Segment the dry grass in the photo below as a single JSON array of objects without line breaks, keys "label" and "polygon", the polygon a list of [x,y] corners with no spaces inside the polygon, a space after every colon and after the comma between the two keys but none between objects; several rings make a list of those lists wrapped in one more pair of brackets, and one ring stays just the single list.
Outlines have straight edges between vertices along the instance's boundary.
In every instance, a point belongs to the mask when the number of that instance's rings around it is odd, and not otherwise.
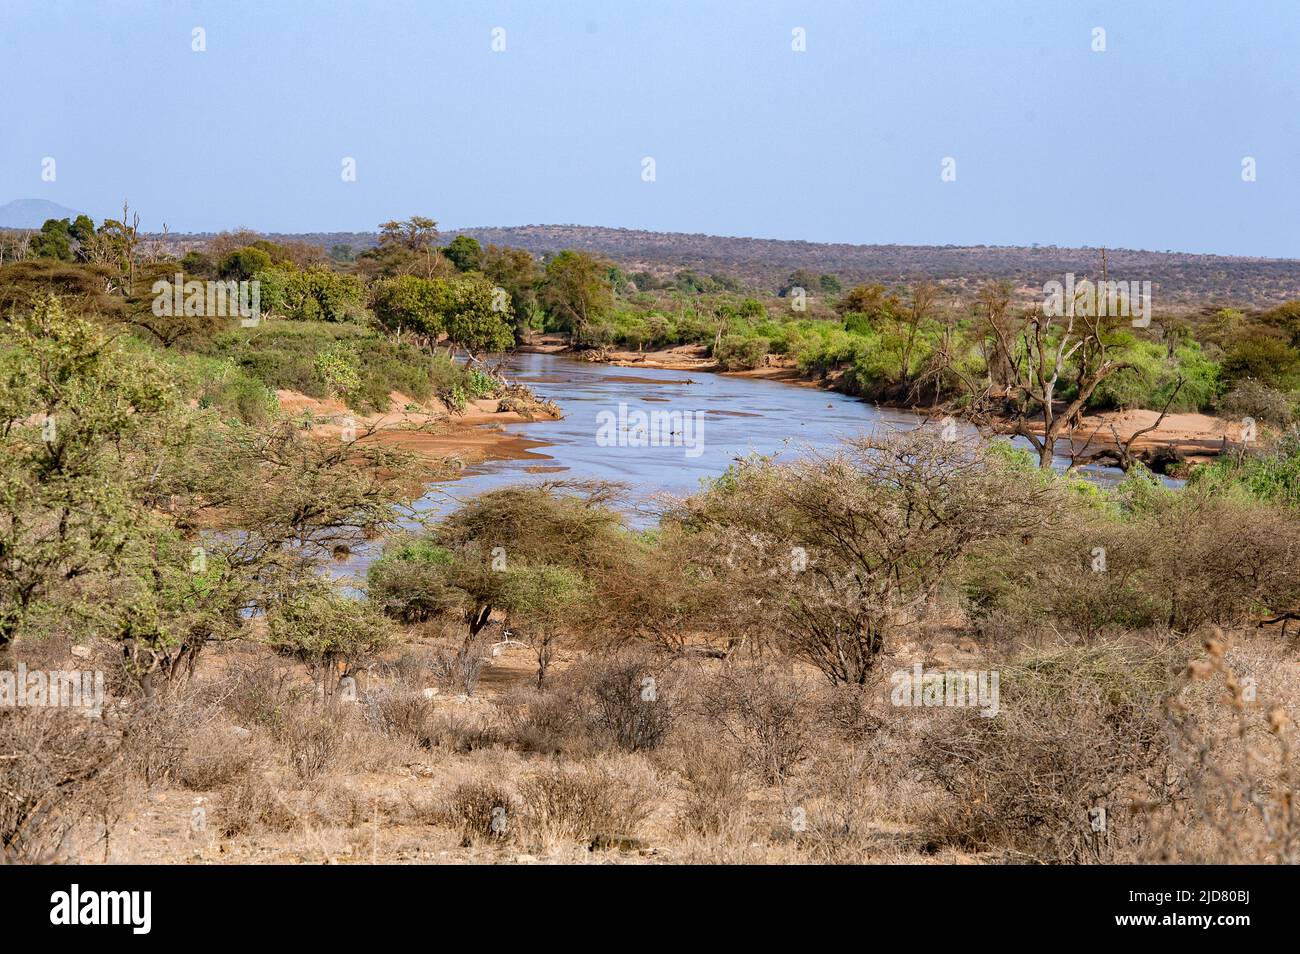
[{"label": "dry grass", "polygon": [[[886,685],[834,689],[800,666],[711,661],[682,666],[622,655],[565,667],[545,691],[497,678],[482,699],[423,694],[429,671],[424,655],[381,667],[365,683],[357,704],[321,705],[306,673],[264,652],[213,652],[191,689],[96,720],[56,712],[0,711],[0,754],[40,753],[40,758],[0,759],[0,784],[21,797],[0,803],[0,831],[12,860],[105,858],[175,860],[199,853],[214,860],[616,860],[731,864],[1003,861],[1130,862],[1266,862],[1295,860],[1300,823],[1288,812],[1296,770],[1293,743],[1300,687],[1295,650],[1264,631],[1241,631],[1223,652],[1155,631],[1118,640],[1058,640],[1050,646],[1008,643],[979,662],[1001,672],[1000,714],[990,720],[968,710],[893,708]],[[188,814],[197,797],[209,809],[209,828],[200,836],[188,830]],[[650,671],[663,707],[649,722],[640,689]],[[1105,828],[1095,831],[1090,810],[1106,808]],[[131,816],[135,835],[118,823]]]},{"label": "dry grass", "polygon": [[521,838],[528,844],[545,847],[561,842],[589,843],[598,837],[634,839],[642,822],[650,815],[661,792],[661,783],[647,763],[634,759],[602,760],[596,765],[558,765],[525,780],[520,786],[520,801],[522,805]]}]

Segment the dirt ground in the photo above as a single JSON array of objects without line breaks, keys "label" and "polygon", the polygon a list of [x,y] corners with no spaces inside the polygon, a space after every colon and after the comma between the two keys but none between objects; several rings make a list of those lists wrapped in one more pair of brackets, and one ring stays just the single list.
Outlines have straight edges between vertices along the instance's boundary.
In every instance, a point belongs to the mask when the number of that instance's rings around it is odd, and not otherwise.
[{"label": "dirt ground", "polygon": [[[466,752],[388,744],[382,737],[366,737],[370,750],[359,763],[305,785],[270,761],[261,766],[294,831],[259,830],[224,836],[219,822],[228,790],[198,790],[173,782],[158,784],[129,805],[105,845],[101,831],[90,825],[74,835],[72,861],[89,864],[552,864],[807,863],[807,854],[766,834],[741,844],[683,837],[673,826],[679,796],[672,771],[639,755],[606,752],[597,761],[615,765],[615,771],[653,771],[668,787],[631,844],[596,848],[562,840],[527,850],[518,844],[464,846],[458,832],[439,820],[436,812],[459,783],[477,779],[507,780],[545,769],[552,757],[526,754],[497,746]],[[474,695],[439,690],[432,701],[436,710],[451,721],[490,720],[513,693],[534,685],[537,661],[529,649],[508,645],[486,665]],[[870,825],[874,859],[882,863],[982,863],[999,859],[925,846],[923,833],[902,820],[896,808],[903,792],[863,794],[864,800],[880,806]],[[909,668],[914,661],[928,665],[975,665],[981,656],[978,645],[939,630],[930,641],[900,646],[887,668]],[[252,647],[215,647],[203,655],[194,686],[219,686],[234,665],[251,660]],[[748,793],[755,814],[771,816],[779,829],[786,810],[775,791],[761,789]],[[204,726],[208,732],[238,733],[236,744],[265,747],[264,729],[224,724]],[[298,664],[264,655],[256,663],[287,673],[299,686],[311,685],[310,673]],[[385,688],[387,677],[382,663],[358,677],[359,696]],[[552,664],[552,679],[569,669],[581,656],[566,651]],[[716,660],[701,660],[702,670],[713,671],[724,664]],[[405,648],[427,641],[416,631]],[[886,686],[878,702],[888,704]]]}]

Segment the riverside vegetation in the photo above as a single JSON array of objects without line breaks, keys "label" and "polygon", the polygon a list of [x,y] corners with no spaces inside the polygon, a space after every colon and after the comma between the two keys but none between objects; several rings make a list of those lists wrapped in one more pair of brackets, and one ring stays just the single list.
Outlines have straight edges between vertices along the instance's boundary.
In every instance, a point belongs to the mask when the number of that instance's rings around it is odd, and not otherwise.
[{"label": "riverside vegetation", "polygon": [[[138,233],[122,222],[57,222],[0,240],[0,670],[105,672],[107,697],[97,715],[46,704],[0,706],[0,850],[6,860],[942,862],[1296,862],[1300,845],[1295,793],[1296,618],[1300,602],[1300,441],[1294,427],[1300,305],[1155,319],[1148,330],[1100,319],[1071,326],[1017,306],[997,284],[956,305],[931,286],[839,288],[834,275],[792,276],[787,289],[747,290],[725,277],[635,275],[579,251],[547,259],[459,237],[443,247],[431,219],[386,223],[378,246],[359,255],[236,232],[184,251]],[[848,439],[838,450],[789,459],[746,457],[692,496],[663,501],[653,529],[629,527],[613,484],[552,480],[491,490],[431,519],[406,506],[427,480],[455,475],[452,463],[416,459],[365,422],[398,399],[449,423],[477,400],[522,413],[548,413],[545,403],[497,375],[487,359],[538,332],[562,333],[579,349],[696,344],[726,368],[785,362],[861,395],[934,408],[1040,442],[1033,455],[1000,439],[952,439],[934,426]],[[1196,408],[1253,418],[1260,429],[1169,488],[1136,458],[1113,489],[1044,467],[1041,441],[1069,439],[1074,417],[1099,407]],[[261,320],[153,313],[154,282],[185,278],[260,282]],[[998,673],[998,712],[940,704],[897,706],[897,673]],[[333,402],[362,421],[346,440],[282,406],[285,393]],[[383,556],[350,587],[327,570],[362,541],[383,538]],[[792,289],[816,290],[805,313],[787,308]]]}]

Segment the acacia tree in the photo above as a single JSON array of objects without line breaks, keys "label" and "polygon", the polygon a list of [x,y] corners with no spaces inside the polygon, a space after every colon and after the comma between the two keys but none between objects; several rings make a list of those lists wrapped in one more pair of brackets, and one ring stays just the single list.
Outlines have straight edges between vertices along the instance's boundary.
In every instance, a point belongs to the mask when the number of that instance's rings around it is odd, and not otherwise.
[{"label": "acacia tree", "polygon": [[505,290],[509,297],[516,324],[515,334],[517,340],[522,340],[528,323],[538,307],[538,286],[540,279],[540,270],[532,254],[522,249],[493,245],[489,245],[483,253],[482,270],[497,286]]},{"label": "acacia tree", "polygon": [[413,216],[409,219],[381,223],[378,247],[365,251],[357,260],[357,268],[368,277],[390,277],[407,274],[428,279],[455,273],[456,269],[437,247],[438,234],[436,220],[423,216]]},{"label": "acacia tree", "polygon": [[439,304],[438,286],[431,280],[412,275],[401,275],[375,281],[370,288],[371,302],[376,318],[385,329],[394,333],[400,338],[405,331],[429,342],[435,342],[444,330]]},{"label": "acacia tree", "polygon": [[439,281],[440,310],[448,341],[454,347],[463,348],[473,361],[481,353],[505,351],[514,344],[514,325],[509,298],[503,295],[498,296],[491,282],[480,273],[470,273],[445,281]]},{"label": "acacia tree", "polygon": [[833,683],[866,684],[887,641],[912,624],[953,562],[983,540],[1022,533],[1051,519],[1056,490],[1052,485],[1011,473],[999,457],[981,445],[944,441],[932,431],[919,429],[907,433],[850,440],[839,454],[812,456],[786,465],[761,457],[743,459],[704,493],[681,502],[666,517],[670,526],[696,540],[694,562],[704,573],[730,585],[733,594],[726,607],[734,627],[818,668]]},{"label": "acacia tree", "polygon": [[500,591],[500,602],[507,615],[511,630],[523,636],[531,645],[537,660],[537,687],[542,689],[560,636],[581,629],[588,620],[591,586],[580,573],[567,567],[544,564],[515,567],[506,571]]},{"label": "acacia tree", "polygon": [[918,333],[921,326],[930,316],[939,298],[940,288],[930,281],[918,281],[912,286],[910,298],[906,306],[901,311],[901,319],[908,330],[900,362],[900,385],[905,388],[910,388],[912,381],[912,358]]},{"label": "acacia tree", "polygon": [[136,293],[124,299],[122,320],[129,325],[147,332],[165,348],[170,348],[182,342],[209,339],[234,324],[230,317],[207,314],[205,309],[196,314],[189,314],[183,307],[175,314],[171,308],[161,309],[165,314],[155,314],[154,305],[156,294],[172,296],[171,284],[180,268],[175,261],[150,263],[142,267]]},{"label": "acacia tree", "polygon": [[274,609],[267,617],[267,642],[281,651],[307,662],[314,670],[325,705],[335,702],[337,686],[397,639],[392,622],[368,602],[347,597],[336,590],[317,581]]},{"label": "acacia tree", "polygon": [[[129,456],[124,468],[137,500],[151,513],[166,516],[166,523],[149,533],[141,532],[128,541],[117,573],[102,580],[100,617],[108,634],[122,642],[129,667],[148,696],[189,674],[203,649],[214,640],[248,638],[250,618],[298,598],[323,565],[371,536],[395,529],[401,513],[402,486],[413,477],[408,458],[369,445],[369,430],[352,442],[320,441],[285,421],[266,426],[247,426],[197,415],[186,407],[164,422]],[[224,532],[212,534],[199,531],[214,524]]]},{"label": "acacia tree", "polygon": [[[583,612],[597,619],[599,600],[594,598],[602,582],[624,563],[630,542],[617,512],[609,507],[612,489],[606,484],[553,482],[507,487],[481,494],[466,502],[433,527],[426,538],[404,539],[389,547],[370,575],[371,595],[391,614],[403,618],[423,618],[440,613],[460,613],[467,627],[466,642],[473,640],[488,623],[495,611],[513,608],[527,626],[526,599],[537,598],[543,583],[562,589],[558,570],[570,571],[589,584],[593,598],[584,604]],[[543,575],[524,583],[514,572]]]},{"label": "acacia tree", "polygon": [[[68,316],[53,298],[10,324],[0,351],[0,644],[77,624],[120,641],[130,669],[147,693],[189,670],[205,644],[213,639],[246,636],[249,613],[279,604],[322,564],[369,535],[395,527],[409,460],[370,445],[366,433],[353,442],[318,441],[285,421],[261,427],[219,421],[215,413],[190,407],[166,374],[148,357],[120,348],[92,324]],[[228,531],[216,536],[201,533],[214,526]]]},{"label": "acacia tree", "polygon": [[446,278],[425,279],[411,274],[377,281],[372,287],[371,297],[376,316],[384,327],[399,334],[407,330],[422,339],[431,350],[436,351],[438,339],[445,334],[450,348],[463,348],[473,361],[481,353],[507,350],[514,342],[514,322],[509,297],[499,295],[489,280],[477,272]]},{"label": "acacia tree", "polygon": [[122,472],[122,456],[133,440],[173,399],[168,379],[149,361],[129,356],[87,321],[67,316],[58,300],[50,296],[10,325],[0,348],[0,649],[8,644],[43,600],[82,577],[113,569],[142,513]]},{"label": "acacia tree", "polygon": [[119,291],[128,296],[133,294],[140,261],[139,214],[131,212],[128,203],[124,201],[121,220],[105,219],[97,230],[86,237],[83,256],[90,262],[112,267],[117,273],[116,284]]}]

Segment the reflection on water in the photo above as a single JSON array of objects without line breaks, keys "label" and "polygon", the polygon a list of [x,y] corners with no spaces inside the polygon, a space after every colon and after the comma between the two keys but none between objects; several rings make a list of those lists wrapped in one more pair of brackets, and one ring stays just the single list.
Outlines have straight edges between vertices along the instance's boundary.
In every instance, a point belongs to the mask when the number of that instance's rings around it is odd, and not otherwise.
[{"label": "reflection on water", "polygon": [[[617,481],[627,486],[625,505],[630,523],[641,527],[654,522],[655,499],[665,494],[686,495],[698,490],[703,480],[721,474],[737,458],[752,453],[795,457],[805,449],[832,449],[841,439],[886,428],[910,429],[925,419],[911,412],[880,408],[842,394],[784,383],[714,374],[618,367],[589,363],[558,355],[520,354],[511,356],[506,365],[509,374],[562,407],[565,418],[505,426],[509,432],[538,443],[521,459],[490,461],[468,468],[458,481],[435,485],[415,505],[420,512],[435,515],[480,492],[508,484],[553,479],[595,479]],[[599,413],[616,412],[621,402],[629,411],[703,413],[701,450],[682,446],[631,447],[598,445]],[[341,573],[361,574],[379,548],[372,545],[335,569]],[[1106,482],[1118,478],[1119,472],[1097,468],[1084,472]]]}]

